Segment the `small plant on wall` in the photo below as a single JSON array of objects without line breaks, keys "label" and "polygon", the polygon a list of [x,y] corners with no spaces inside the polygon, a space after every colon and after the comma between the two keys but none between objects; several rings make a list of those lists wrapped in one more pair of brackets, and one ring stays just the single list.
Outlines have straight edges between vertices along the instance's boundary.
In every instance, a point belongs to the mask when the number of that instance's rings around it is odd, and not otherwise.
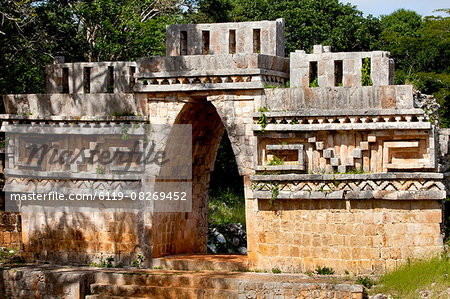
[{"label": "small plant on wall", "polygon": [[143,264],[144,258],[142,254],[138,254],[136,258],[133,262],[132,264],[134,266],[132,267],[141,268]]},{"label": "small plant on wall", "polygon": [[271,166],[282,165],[284,162],[284,158],[280,158],[276,156],[273,156],[273,160],[272,158],[271,160],[267,161],[267,165]]},{"label": "small plant on wall", "polygon": [[319,87],[318,82],[318,78],[316,77],[309,85],[309,87]]},{"label": "small plant on wall", "polygon": [[264,112],[268,112],[269,110],[269,108],[265,106],[259,108],[259,112],[261,112],[261,115],[258,120],[258,124],[262,125],[261,126],[261,132],[264,133],[265,133],[265,127],[267,126],[268,122],[267,116],[266,116]]},{"label": "small plant on wall", "polygon": [[280,192],[280,188],[278,184],[276,183],[270,182],[269,184],[271,192],[272,192],[271,197],[269,201],[269,206],[272,207],[274,202],[277,198]]},{"label": "small plant on wall", "polygon": [[330,267],[330,268],[325,266],[323,267],[317,266],[316,271],[315,269],[316,274],[321,275],[330,275],[334,274],[334,269]]},{"label": "small plant on wall", "polygon": [[371,63],[370,58],[366,57],[367,58],[364,58],[362,62],[361,75],[361,82],[362,86],[372,86],[373,84],[372,80],[371,79]]}]

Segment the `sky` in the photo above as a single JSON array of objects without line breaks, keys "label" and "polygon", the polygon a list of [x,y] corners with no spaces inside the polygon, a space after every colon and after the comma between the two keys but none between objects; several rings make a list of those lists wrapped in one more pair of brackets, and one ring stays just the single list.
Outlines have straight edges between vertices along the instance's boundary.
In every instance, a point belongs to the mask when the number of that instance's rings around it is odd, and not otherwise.
[{"label": "sky", "polygon": [[380,15],[386,15],[391,13],[398,9],[403,8],[407,9],[412,10],[423,16],[432,15],[445,15],[441,13],[433,13],[433,10],[443,8],[450,8],[450,0],[411,0],[407,1],[401,0],[342,0],[339,2],[346,3],[351,3],[352,5],[356,5],[358,10],[361,10],[364,14],[364,16],[371,14],[376,17]]}]

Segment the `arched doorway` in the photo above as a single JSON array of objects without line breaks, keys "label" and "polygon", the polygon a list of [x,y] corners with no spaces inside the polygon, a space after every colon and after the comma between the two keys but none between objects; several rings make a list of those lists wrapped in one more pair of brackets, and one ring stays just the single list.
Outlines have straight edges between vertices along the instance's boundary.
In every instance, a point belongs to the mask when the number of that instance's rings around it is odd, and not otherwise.
[{"label": "arched doorway", "polygon": [[[187,253],[206,253],[207,247],[209,185],[210,187],[210,175],[214,167],[217,153],[225,128],[213,104],[206,99],[207,98],[191,98],[189,102],[185,103],[173,124],[190,124],[192,127],[192,212],[175,212],[167,213],[155,212],[152,219],[153,235],[153,257]],[[170,144],[170,140],[166,147],[169,151],[177,144]]]}]

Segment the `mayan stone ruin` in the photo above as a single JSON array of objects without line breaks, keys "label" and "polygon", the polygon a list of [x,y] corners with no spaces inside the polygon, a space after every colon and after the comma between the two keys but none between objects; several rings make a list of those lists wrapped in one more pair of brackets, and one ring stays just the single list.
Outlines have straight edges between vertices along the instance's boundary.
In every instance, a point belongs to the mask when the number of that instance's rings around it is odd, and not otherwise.
[{"label": "mayan stone ruin", "polygon": [[[269,270],[277,268],[284,272],[312,272],[318,266],[331,266],[339,273],[382,273],[413,258],[443,251],[443,201],[449,192],[449,130],[439,130],[430,119],[427,109],[420,108],[422,96],[409,85],[394,85],[394,63],[386,51],[334,53],[328,46],[316,45],[311,54],[299,49],[292,53],[284,53],[284,19],[273,21],[213,24],[180,24],[168,26],[166,34],[166,56],[143,58],[133,62],[66,62],[60,57],[47,67],[47,93],[3,95],[2,132],[9,136],[9,145],[2,155],[4,179],[0,232],[0,246],[22,249],[27,260],[60,264],[87,264],[108,256],[127,265],[142,254],[148,267],[154,258],[185,253],[206,253],[208,220],[208,196],[210,176],[222,136],[228,134],[245,190],[246,227],[249,269]],[[66,208],[59,206],[22,205],[19,212],[8,210],[8,194],[46,193],[57,190],[62,193],[130,190],[147,191],[161,183],[169,193],[172,181],[185,184],[192,200],[188,209],[168,210],[111,209],[107,206]],[[102,169],[88,158],[72,163],[53,164],[29,158],[32,150],[27,144],[46,135],[59,151],[101,148],[111,151],[127,147],[122,143],[133,138],[146,123],[157,129],[150,135],[153,146],[176,163],[189,162],[187,168],[158,165],[134,165],[129,172],[120,172],[120,161]],[[172,130],[174,125],[188,125],[192,133],[189,138]],[[100,136],[109,129],[127,138],[108,138]],[[96,137],[82,137],[87,129],[96,131]]]}]

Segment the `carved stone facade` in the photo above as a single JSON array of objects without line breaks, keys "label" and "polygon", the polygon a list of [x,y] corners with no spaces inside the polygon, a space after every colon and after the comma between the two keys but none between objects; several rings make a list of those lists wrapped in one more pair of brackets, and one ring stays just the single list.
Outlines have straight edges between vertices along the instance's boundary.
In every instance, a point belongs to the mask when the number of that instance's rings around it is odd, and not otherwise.
[{"label": "carved stone facade", "polygon": [[[142,253],[150,266],[152,258],[172,254],[206,252],[209,180],[223,132],[228,133],[245,189],[249,267],[268,271],[275,267],[287,272],[312,271],[318,266],[331,266],[342,274],[346,270],[357,273],[383,272],[413,257],[437,252],[443,249],[442,221],[442,203],[448,190],[448,130],[438,132],[414,99],[412,86],[393,86],[393,63],[387,52],[332,53],[329,47],[315,46],[312,54],[298,51],[284,58],[284,20],[226,24],[173,25],[167,27],[167,57],[140,58],[137,62],[56,63],[47,67],[47,93],[38,95],[3,95],[7,115],[2,115],[4,132],[13,134],[17,124],[47,125],[53,128],[70,128],[75,134],[84,128],[103,130],[116,126],[155,125],[172,127],[177,124],[188,124],[192,129],[192,156],[188,155],[192,168],[184,179],[192,185],[192,211],[121,212],[100,208],[60,213],[34,207],[22,211],[22,243],[30,257],[51,261],[87,263],[108,255],[127,264]],[[98,172],[98,166],[81,164],[76,167],[51,168],[30,172],[29,165],[17,162],[16,152],[6,152],[5,189],[28,193],[39,188],[73,190],[147,190],[152,183],[170,178],[170,169],[144,165],[141,174],[119,174],[111,167]],[[154,137],[155,144],[172,160],[182,155],[177,145],[184,141],[169,131]],[[60,148],[77,148],[87,140],[81,138],[78,144],[61,143]],[[369,75],[371,84],[362,87],[363,76]],[[104,145],[120,149],[121,140]],[[103,142],[95,139],[88,146]]]}]

